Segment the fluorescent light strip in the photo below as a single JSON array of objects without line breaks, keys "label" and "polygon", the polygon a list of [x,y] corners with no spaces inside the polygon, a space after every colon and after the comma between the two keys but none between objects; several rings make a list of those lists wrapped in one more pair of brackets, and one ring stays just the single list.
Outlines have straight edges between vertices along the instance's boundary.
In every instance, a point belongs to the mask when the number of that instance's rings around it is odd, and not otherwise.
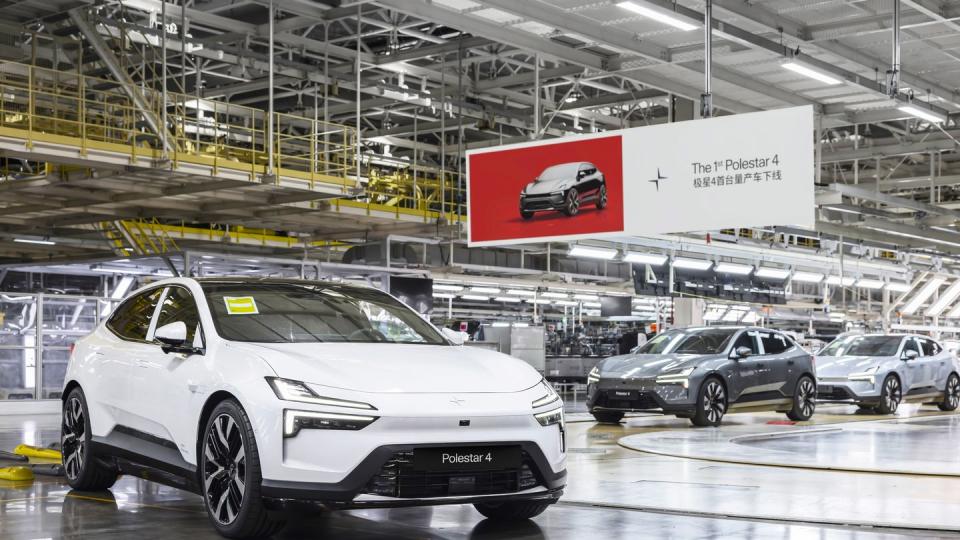
[{"label": "fluorescent light strip", "polygon": [[718,263],[715,268],[715,271],[719,273],[742,275],[748,275],[753,271],[754,267],[750,265],[744,265],[732,263]]},{"label": "fluorescent light strip", "polygon": [[599,301],[599,296],[595,295],[581,294],[576,294],[572,297],[577,300],[581,300],[597,302]]},{"label": "fluorescent light strip", "polygon": [[657,10],[647,7],[639,5],[631,1],[624,1],[616,4],[619,7],[673,27],[683,31],[690,31],[698,28],[701,26],[686,22],[678,18]]},{"label": "fluorescent light strip", "polygon": [[535,291],[516,289],[511,289],[507,291],[507,294],[512,295],[519,296],[532,297],[536,295]]},{"label": "fluorescent light strip", "polygon": [[698,270],[704,271],[710,269],[713,265],[712,261],[697,259],[675,258],[672,265],[676,268]]},{"label": "fluorescent light strip", "polygon": [[936,316],[943,312],[960,294],[960,278],[952,283],[926,311],[925,314],[928,316]]},{"label": "fluorescent light strip", "polygon": [[944,117],[931,110],[924,109],[913,105],[905,105],[898,107],[899,110],[920,119],[926,120],[932,123],[942,123],[946,121]]},{"label": "fluorescent light strip", "polygon": [[461,298],[465,300],[485,301],[489,300],[489,297],[485,296],[473,295],[462,295]]},{"label": "fluorescent light strip", "polygon": [[432,297],[442,299],[448,299],[453,298],[456,296],[455,295],[447,293],[434,293]]},{"label": "fluorescent light strip", "polygon": [[471,287],[469,292],[473,293],[488,294],[497,295],[495,294],[500,294],[501,290],[497,288],[485,287]]},{"label": "fluorescent light strip", "polygon": [[856,282],[856,286],[860,288],[870,289],[872,290],[881,289],[886,285],[883,281],[872,279],[862,278]]},{"label": "fluorescent light strip", "polygon": [[579,245],[572,245],[568,253],[571,257],[579,257],[603,259],[608,260],[614,258],[618,253],[618,249],[595,247]]},{"label": "fluorescent light strip", "polygon": [[17,243],[22,243],[44,245],[56,245],[56,241],[45,240],[41,240],[22,238],[14,238],[13,241]]},{"label": "fluorescent light strip", "polygon": [[653,254],[634,252],[628,252],[623,256],[623,261],[631,263],[646,264],[654,266],[662,266],[668,259],[667,255],[659,254]]},{"label": "fluorescent light strip", "polygon": [[552,292],[544,292],[540,294],[541,297],[548,298],[561,299],[565,299],[569,298],[569,295],[565,293]]},{"label": "fluorescent light strip", "polygon": [[754,272],[754,276],[760,278],[778,280],[785,280],[790,274],[789,270],[784,269],[760,267]]},{"label": "fluorescent light strip", "polygon": [[497,297],[493,299],[498,302],[511,303],[517,303],[522,302],[522,299],[514,297]]},{"label": "fluorescent light strip", "polygon": [[826,278],[826,284],[831,285],[837,286],[838,285],[845,286],[849,286],[853,285],[856,281],[856,279],[852,277],[845,277],[833,276],[831,275]]},{"label": "fluorescent light strip", "polygon": [[886,286],[886,290],[894,292],[909,292],[912,288],[911,284],[907,283],[893,282],[889,282]]},{"label": "fluorescent light strip", "polygon": [[932,277],[916,295],[905,305],[901,311],[901,313],[908,315],[912,315],[942,286],[945,281],[945,279],[938,277]]},{"label": "fluorescent light strip", "polygon": [[818,283],[822,281],[825,275],[819,273],[801,272],[795,272],[792,277],[792,281],[799,282],[814,283]]},{"label": "fluorescent light strip", "polygon": [[842,80],[836,78],[825,74],[817,70],[811,68],[803,64],[793,61],[789,61],[781,64],[782,67],[789,70],[828,85],[837,85],[842,83]]},{"label": "fluorescent light strip", "polygon": [[458,292],[463,290],[464,288],[463,286],[455,285],[438,284],[434,284],[432,288],[436,291],[447,291]]}]

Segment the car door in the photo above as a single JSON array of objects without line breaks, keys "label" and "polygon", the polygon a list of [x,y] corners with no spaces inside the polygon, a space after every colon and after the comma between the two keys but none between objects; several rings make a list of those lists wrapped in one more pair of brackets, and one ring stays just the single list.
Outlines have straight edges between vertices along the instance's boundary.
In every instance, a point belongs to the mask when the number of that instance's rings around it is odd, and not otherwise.
[{"label": "car door", "polygon": [[127,425],[131,422],[132,404],[137,400],[131,392],[129,381],[134,364],[152,352],[153,347],[147,340],[150,324],[164,289],[160,286],[137,294],[120,304],[107,321],[105,338],[90,347],[99,369],[100,386],[87,394],[89,399],[95,399],[112,411],[115,422],[120,425]]},{"label": "car door", "polygon": [[925,337],[920,337],[921,356],[920,360],[923,366],[923,388],[928,389],[924,392],[933,392],[935,388],[942,388],[946,377],[938,386],[940,372],[945,368],[945,359],[940,356],[942,349],[933,339]]},{"label": "car door", "polygon": [[595,165],[589,163],[585,163],[580,165],[580,169],[578,175],[578,189],[582,195],[590,195],[596,193],[600,186],[600,175]]},{"label": "car door", "polygon": [[731,349],[731,353],[735,352],[739,347],[748,347],[751,351],[751,355],[744,358],[735,359],[734,375],[730,390],[731,396],[736,398],[732,401],[750,401],[755,394],[760,383],[760,372],[763,368],[764,361],[760,354],[757,331],[748,330],[740,333],[736,339]]},{"label": "car door", "polygon": [[[904,368],[900,371],[903,375],[902,388],[902,395],[905,396],[913,389],[921,386],[924,379],[923,373],[924,369],[920,344],[917,338],[910,336],[904,338],[900,356]],[[907,361],[906,356],[909,351],[913,351],[917,353],[917,358]]]},{"label": "car door", "polygon": [[774,331],[760,331],[759,336],[762,350],[761,354],[764,362],[760,370],[760,392],[764,393],[764,399],[778,399],[781,395],[793,396],[793,388],[789,383],[789,373],[792,369],[792,365],[794,361],[793,344],[784,334]]},{"label": "car door", "polygon": [[181,285],[170,285],[166,290],[160,302],[148,335],[151,345],[151,351],[139,358],[132,369],[133,375],[130,380],[131,391],[138,397],[135,412],[135,429],[175,444],[179,450],[188,452],[194,441],[196,429],[195,420],[189,420],[192,404],[203,385],[202,375],[204,371],[202,355],[171,352],[164,352],[160,345],[153,337],[156,329],[166,324],[179,321],[187,325],[187,343],[203,350],[203,332],[195,298],[190,290]]}]

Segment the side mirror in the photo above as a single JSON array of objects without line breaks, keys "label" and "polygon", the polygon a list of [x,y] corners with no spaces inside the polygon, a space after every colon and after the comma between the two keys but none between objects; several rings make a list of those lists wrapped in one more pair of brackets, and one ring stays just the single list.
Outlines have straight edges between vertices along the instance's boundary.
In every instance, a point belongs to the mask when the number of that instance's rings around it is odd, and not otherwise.
[{"label": "side mirror", "polygon": [[454,345],[463,345],[464,339],[462,333],[453,330],[445,327],[441,329],[441,334],[449,341]]},{"label": "side mirror", "polygon": [[914,360],[919,357],[919,355],[917,351],[913,350],[909,350],[904,352],[902,356],[902,360],[907,361]]},{"label": "side mirror", "polygon": [[193,354],[200,351],[191,345],[186,343],[187,339],[187,327],[185,323],[181,321],[176,321],[167,324],[156,329],[154,335],[155,340],[159,342],[164,353],[176,352]]},{"label": "side mirror", "polygon": [[740,346],[735,349],[733,353],[733,359],[740,359],[748,357],[753,354],[752,348],[744,346]]}]

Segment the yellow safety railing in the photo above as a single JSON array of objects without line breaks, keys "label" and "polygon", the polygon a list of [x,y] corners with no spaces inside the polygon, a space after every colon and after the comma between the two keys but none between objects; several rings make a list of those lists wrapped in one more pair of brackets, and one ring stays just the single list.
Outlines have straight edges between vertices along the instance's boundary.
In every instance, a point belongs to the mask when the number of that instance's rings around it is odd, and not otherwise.
[{"label": "yellow safety railing", "polygon": [[[336,207],[363,208],[368,214],[375,211],[417,216],[425,220],[442,219],[452,223],[465,221],[466,197],[455,174],[421,171],[415,180],[410,169],[394,172],[388,182],[371,163],[363,163],[370,180],[362,193],[356,195],[355,128],[280,112],[274,114],[274,137],[267,141],[267,111],[169,91],[166,102],[166,157],[174,168],[183,163],[210,166],[215,175],[220,168],[244,172],[253,180],[268,173],[269,147],[273,148],[272,170],[277,179],[300,181],[312,188],[319,184],[337,186],[346,197],[329,202]],[[92,150],[117,152],[128,155],[131,160],[144,157],[159,160],[164,157],[162,135],[151,131],[147,118],[163,118],[161,91],[138,84],[134,90],[144,96],[150,110],[139,109],[121,82],[12,62],[0,61],[0,134],[25,140],[28,147],[39,141],[76,147],[83,156]]]}]

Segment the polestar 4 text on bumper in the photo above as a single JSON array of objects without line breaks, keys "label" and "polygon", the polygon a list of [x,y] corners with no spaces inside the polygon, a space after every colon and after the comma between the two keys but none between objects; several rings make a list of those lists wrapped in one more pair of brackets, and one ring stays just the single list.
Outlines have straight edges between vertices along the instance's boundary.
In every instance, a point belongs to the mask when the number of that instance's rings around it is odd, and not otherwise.
[{"label": "polestar 4 text on bumper", "polygon": [[587,407],[598,422],[618,423],[627,412],[657,412],[690,419],[696,426],[718,426],[727,412],[767,410],[781,411],[794,420],[808,420],[815,411],[816,388],[813,358],[783,333],[760,328],[724,327],[706,327],[671,330],[658,335],[628,355],[610,357],[600,362],[588,376]]},{"label": "polestar 4 text on bumper", "polygon": [[523,519],[535,516],[559,499],[565,484],[565,438],[561,400],[539,373],[520,360],[494,352],[455,346],[436,328],[394,298],[375,289],[328,283],[274,280],[176,278],[159,282],[133,293],[95,332],[79,341],[71,357],[65,382],[62,440],[66,479],[75,490],[108,489],[122,473],[134,474],[202,494],[211,524],[225,537],[265,536],[281,528],[290,501],[309,501],[332,509],[470,503],[489,519]]},{"label": "polestar 4 text on bumper", "polygon": [[960,404],[960,365],[955,355],[929,337],[916,335],[892,335],[869,334],[840,336],[817,354],[819,383],[818,400],[824,402],[857,404],[861,410],[882,414],[894,414],[902,402],[917,402],[937,405],[943,411],[954,411]]}]

